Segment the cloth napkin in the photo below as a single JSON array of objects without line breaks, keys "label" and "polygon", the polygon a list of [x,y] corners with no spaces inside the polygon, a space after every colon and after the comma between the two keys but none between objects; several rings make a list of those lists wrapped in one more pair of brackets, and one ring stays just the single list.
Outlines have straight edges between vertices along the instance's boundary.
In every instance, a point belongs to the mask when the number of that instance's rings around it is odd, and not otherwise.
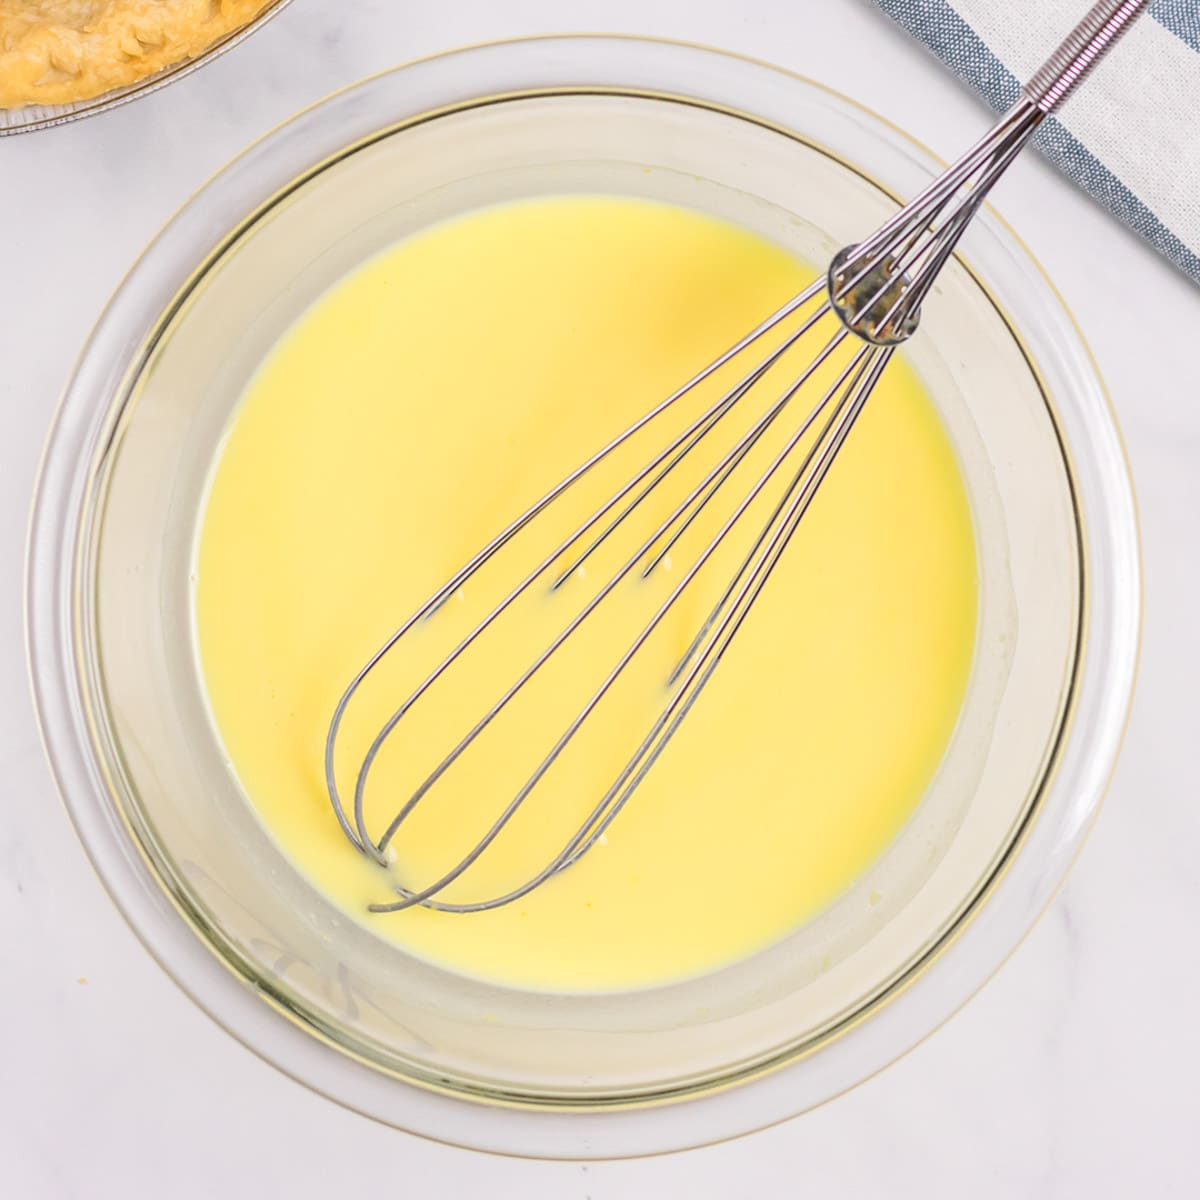
[{"label": "cloth napkin", "polygon": [[[1058,115],[1046,121],[1036,137],[1040,149],[1068,177],[1200,284],[1200,0],[1156,0],[1066,103]],[[1021,86],[1088,10],[1090,0],[872,0],[883,11],[923,43],[999,111],[1016,101]]]}]

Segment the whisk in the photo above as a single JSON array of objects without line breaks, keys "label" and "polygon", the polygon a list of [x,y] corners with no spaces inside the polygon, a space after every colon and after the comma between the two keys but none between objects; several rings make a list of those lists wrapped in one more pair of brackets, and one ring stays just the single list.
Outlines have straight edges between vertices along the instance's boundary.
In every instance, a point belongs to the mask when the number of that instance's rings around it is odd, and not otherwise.
[{"label": "whisk", "polygon": [[[725,655],[806,514],[896,348],[916,331],[923,301],[991,188],[1047,116],[1060,106],[1150,0],[1100,0],[1023,88],[1018,99],[985,136],[869,238],[836,253],[825,277],[787,302],[683,385],[591,456],[486,544],[409,617],[351,680],[332,716],[325,747],[325,774],[330,800],[345,837],[363,854],[385,865],[404,822],[482,733],[628,576],[653,572],[715,499],[790,402],[811,379],[835,376],[749,489],[740,497],[640,632],[513,795],[506,800],[490,826],[440,877],[419,887],[393,881],[396,899],[370,905],[373,912],[399,911],[417,905],[459,914],[487,910],[515,901],[577,861],[599,841],[644,778]],[[695,450],[805,335],[832,313],[836,331],[802,371],[695,483],[667,517],[455,743],[376,835],[367,830],[364,792],[379,754],[402,721],[456,663],[483,640],[513,603],[542,580],[556,589],[579,577],[578,569]],[[780,498],[666,682],[661,709],[635,751],[555,855],[521,884],[484,899],[454,902],[440,895],[483,856],[589,719],[643,645],[774,479],[787,481]],[[789,328],[789,320],[799,324],[643,464],[506,594],[398,705],[371,742],[356,772],[352,801],[344,803],[335,775],[335,759],[344,718],[367,678],[402,641],[593,469],[740,356],[765,345],[771,331]]]}]

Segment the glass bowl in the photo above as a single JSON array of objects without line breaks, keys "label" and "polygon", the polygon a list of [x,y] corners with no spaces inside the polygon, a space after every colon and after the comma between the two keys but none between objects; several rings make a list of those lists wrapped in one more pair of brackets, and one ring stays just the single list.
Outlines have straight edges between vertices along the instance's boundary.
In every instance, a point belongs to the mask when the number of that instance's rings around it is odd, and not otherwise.
[{"label": "glass bowl", "polygon": [[98,96],[67,104],[49,106],[28,105],[15,109],[0,109],[0,136],[30,132],[68,123],[127,104],[190,74],[243,41],[284,9],[293,0],[271,0],[252,20],[216,40],[201,53],[181,60],[130,85],[105,92]]},{"label": "glass bowl", "polygon": [[49,757],[74,823],[111,895],[157,960],[216,1021],[280,1069],[343,1104],[412,1132],[485,1150],[568,1158],[632,1155],[680,1148],[740,1134],[820,1104],[902,1055],[965,1001],[1012,951],[1060,883],[1092,820],[1116,756],[1132,692],[1141,596],[1135,514],[1123,451],[1093,361],[1057,295],[1015,236],[989,211],[980,216],[927,304],[921,333],[905,350],[950,430],[967,482],[980,550],[981,622],[968,698],[946,757],[915,815],[874,869],[820,916],[764,952],[698,979],[624,993],[552,995],[471,980],[406,955],[330,905],[282,855],[251,813],[210,719],[194,643],[191,584],[197,525],[219,443],[243,385],[274,341],[316,295],[374,251],[417,228],[485,203],[550,192],[621,192],[686,204],[750,226],[816,263],[872,228],[939,169],[935,159],[877,116],[812,83],[761,64],[678,43],[582,36],[479,46],[390,71],[339,93],[274,131],[219,174],[154,240],[102,316],[63,399],[44,459],[30,536],[27,609],[33,683]]}]

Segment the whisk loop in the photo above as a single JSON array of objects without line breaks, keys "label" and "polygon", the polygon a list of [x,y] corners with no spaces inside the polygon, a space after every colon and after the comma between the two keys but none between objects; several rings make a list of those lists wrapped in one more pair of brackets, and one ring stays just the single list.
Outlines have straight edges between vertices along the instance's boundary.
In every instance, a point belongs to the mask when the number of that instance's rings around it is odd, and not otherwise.
[{"label": "whisk loop", "polygon": [[[485,831],[440,877],[423,886],[394,883],[397,899],[370,905],[373,912],[394,912],[418,905],[447,912],[477,912],[512,903],[576,861],[602,838],[689,712],[735,638],[808,510],[897,346],[915,333],[926,297],[988,193],[1049,112],[1058,106],[1145,6],[1148,0],[1101,0],[1077,27],[989,132],[872,236],[835,254],[826,277],[793,298],[573,471],[485,545],[402,624],[352,679],[333,712],[325,747],[325,781],[339,826],[357,849],[385,866],[404,823],[452,768],[625,580],[660,572],[702,515],[727,495],[731,481],[806,386],[833,375],[752,483],[733,503],[656,610]],[[408,795],[378,837],[368,831],[364,796],[379,755],[401,722],[519,600],[538,584],[563,595],[585,584],[587,563],[631,526],[632,516],[713,438],[768,374],[783,367],[823,325],[831,332],[784,389],[685,491],[663,519],[580,606],[571,619],[482,713]],[[525,881],[495,896],[457,903],[441,895],[479,860],[526,802],[654,633],[772,485],[781,492],[725,586],[666,680],[661,709],[635,751],[557,853]],[[335,757],[344,717],[368,677],[417,625],[431,617],[533,523],[611,456],[744,356],[756,358],[752,366],[689,422],[516,583],[396,707],[371,742],[356,773],[349,813],[336,780]]]}]

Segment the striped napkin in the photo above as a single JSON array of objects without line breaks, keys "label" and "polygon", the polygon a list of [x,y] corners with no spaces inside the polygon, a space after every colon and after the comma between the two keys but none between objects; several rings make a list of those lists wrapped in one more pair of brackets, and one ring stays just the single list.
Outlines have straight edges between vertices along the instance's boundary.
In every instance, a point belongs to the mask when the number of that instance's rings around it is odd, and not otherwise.
[{"label": "striped napkin", "polygon": [[[1056,116],[1046,121],[1036,138],[1041,151],[1067,176],[1200,284],[1200,0],[1156,0]],[[876,5],[918,39],[1000,111],[1016,101],[1020,87],[1089,8],[1089,0],[873,0]]]}]

